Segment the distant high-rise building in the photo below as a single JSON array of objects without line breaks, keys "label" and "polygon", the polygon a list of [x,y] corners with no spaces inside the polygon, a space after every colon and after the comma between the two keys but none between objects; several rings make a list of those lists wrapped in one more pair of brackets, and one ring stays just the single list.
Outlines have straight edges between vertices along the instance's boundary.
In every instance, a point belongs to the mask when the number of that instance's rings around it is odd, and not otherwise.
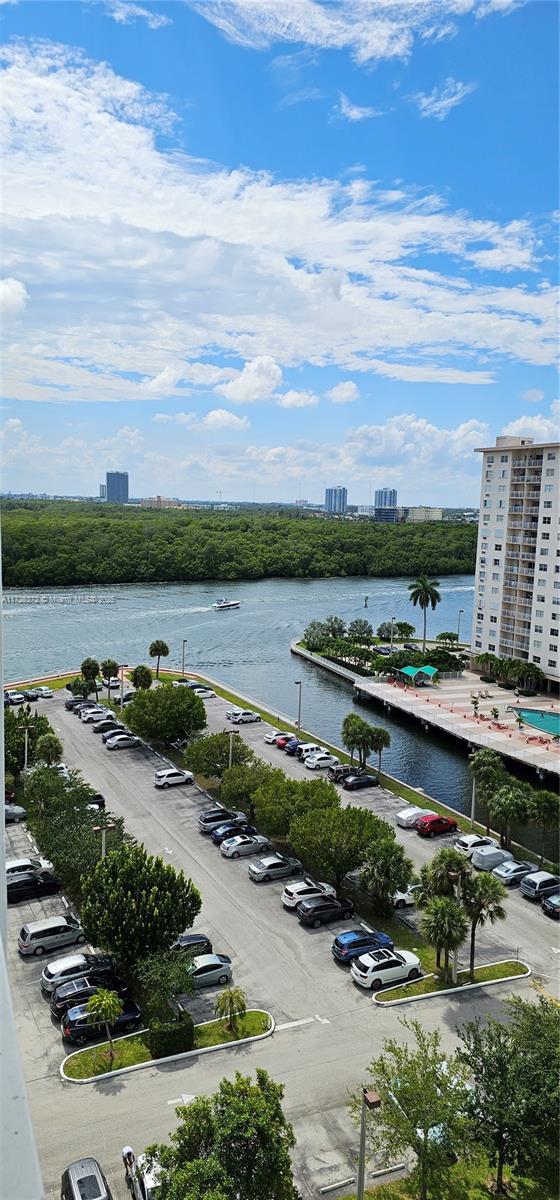
[{"label": "distant high-rise building", "polygon": [[326,513],[344,515],[347,510],[347,490],[343,485],[325,489],[325,509]]},{"label": "distant high-rise building", "polygon": [[106,472],[106,499],[107,503],[120,504],[124,504],[128,503],[129,493],[129,478],[127,472]]},{"label": "distant high-rise building", "polygon": [[375,491],[375,502],[374,506],[376,509],[391,508],[397,508],[397,489],[383,488]]},{"label": "distant high-rise building", "polygon": [[107,494],[107,488],[105,483],[100,483],[99,488],[99,498],[102,500],[106,500]]},{"label": "distant high-rise building", "polygon": [[395,507],[382,506],[374,508],[374,514],[376,522],[396,523],[399,519],[400,510]]}]

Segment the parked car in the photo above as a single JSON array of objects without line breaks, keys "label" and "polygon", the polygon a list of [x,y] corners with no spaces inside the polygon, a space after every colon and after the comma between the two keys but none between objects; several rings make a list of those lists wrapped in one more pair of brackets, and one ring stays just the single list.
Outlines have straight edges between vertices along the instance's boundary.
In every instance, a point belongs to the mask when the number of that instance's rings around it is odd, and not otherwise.
[{"label": "parked car", "polygon": [[366,954],[353,961],[351,965],[351,974],[355,983],[362,987],[376,990],[385,985],[396,984],[404,980],[411,980],[420,977],[420,960],[416,955],[408,951],[388,950],[381,949]]},{"label": "parked car", "polygon": [[39,699],[39,694],[36,689],[32,688],[33,689],[24,689],[22,693],[24,697],[24,700],[28,703],[36,703]]},{"label": "parked car", "polygon": [[256,860],[249,865],[248,872],[251,879],[256,882],[268,882],[272,879],[302,874],[303,870],[301,862],[294,858],[277,854],[272,854]]},{"label": "parked car", "polygon": [[108,710],[105,707],[90,699],[80,702],[72,708],[73,715],[77,715],[81,718],[82,713],[90,710],[99,712],[103,714]]},{"label": "parked car", "polygon": [[500,880],[505,887],[512,887],[518,885],[528,875],[534,872],[536,864],[523,861],[512,860],[501,863],[492,870],[492,874]]},{"label": "parked car", "polygon": [[[68,1010],[61,1020],[61,1032],[64,1039],[76,1045],[80,1045],[93,1040],[106,1040],[105,1023],[98,1020],[88,1012],[87,1004],[82,1004]],[[135,1002],[129,999],[125,999],[122,1013],[113,1022],[109,1022],[109,1027],[112,1035],[122,1035],[133,1031],[138,1028],[141,1023],[142,1015],[141,1010]]]},{"label": "parked car", "polygon": [[288,744],[292,739],[292,735],[288,733],[281,733],[275,740],[275,744],[277,748],[281,750],[285,750]]},{"label": "parked car", "polygon": [[412,643],[403,643],[403,649],[411,653],[418,652],[419,647]]},{"label": "parked car", "polygon": [[93,722],[102,719],[106,719],[108,711],[105,706],[97,706],[94,708],[81,711],[80,718],[84,724],[93,724]]},{"label": "parked car", "polygon": [[375,649],[375,653],[384,656],[392,655],[393,651],[390,646],[377,646]]},{"label": "parked car", "polygon": [[123,697],[118,696],[113,698],[113,703],[119,705],[126,705],[135,699],[136,692],[133,690],[129,690],[123,694]]},{"label": "parked car", "polygon": [[428,837],[434,837],[438,835],[447,834],[457,830],[457,820],[441,815],[422,816],[416,823],[416,831],[419,836]]},{"label": "parked car", "polygon": [[243,824],[246,820],[245,814],[241,812],[229,810],[217,806],[211,809],[205,810],[198,816],[198,827],[200,832],[204,834],[209,834],[215,828],[222,824],[228,822],[232,824]]},{"label": "parked car", "polygon": [[327,775],[329,780],[333,782],[339,783],[348,776],[360,776],[364,773],[362,769],[353,764],[337,764],[328,768]]},{"label": "parked car", "polygon": [[19,805],[10,803],[5,805],[4,809],[5,817],[5,823],[6,825],[20,822],[26,819],[26,809]]},{"label": "parked car", "polygon": [[45,685],[38,685],[35,689],[38,694],[40,698],[44,699],[53,697],[53,690],[49,687]]},{"label": "parked car", "polygon": [[43,871],[44,870],[50,871],[54,870],[52,862],[42,857],[23,857],[15,859],[7,859],[5,865],[6,877],[7,881],[11,875],[15,875],[27,870]]},{"label": "parked car", "polygon": [[291,737],[287,742],[284,747],[285,753],[289,756],[295,756],[299,747],[302,743],[297,737]]},{"label": "parked car", "polygon": [[560,917],[560,891],[545,896],[542,901],[542,909],[544,914],[550,918],[558,920]]},{"label": "parked car", "polygon": [[10,705],[13,706],[18,705],[24,702],[24,696],[22,692],[14,690],[6,690],[4,693],[5,700],[7,698]]},{"label": "parked car", "polygon": [[44,992],[50,994],[63,984],[75,979],[86,975],[90,978],[102,982],[114,976],[116,968],[112,955],[87,953],[72,954],[50,961],[45,967],[41,976],[41,987]]},{"label": "parked car", "polygon": [[258,830],[253,826],[245,822],[237,824],[231,821],[215,827],[210,834],[211,839],[214,844],[219,846],[225,839],[237,836],[239,834],[249,834],[247,835],[257,834]]},{"label": "parked car", "polygon": [[209,688],[201,687],[196,688],[192,689],[195,695],[198,695],[201,699],[205,700],[207,699],[216,698],[216,694],[215,691]]},{"label": "parked car", "polygon": [[314,743],[303,743],[297,748],[296,756],[300,759],[304,761],[308,755],[322,752],[326,752],[324,747]]},{"label": "parked car", "polygon": [[478,849],[473,851],[471,858],[471,865],[478,870],[486,870],[491,871],[496,867],[507,861],[512,861],[514,857],[512,853],[495,846],[483,846]]},{"label": "parked car", "polygon": [[470,834],[462,834],[454,843],[454,849],[462,853],[465,857],[470,859],[474,850],[487,845],[496,847],[500,844],[493,838],[483,835],[472,833]]},{"label": "parked car", "polygon": [[266,836],[260,834],[250,835],[241,833],[225,839],[221,843],[220,850],[223,857],[235,859],[256,853],[261,853],[270,850],[271,846],[269,840]]},{"label": "parked car", "polygon": [[211,954],[213,950],[212,943],[209,937],[201,933],[183,932],[172,945],[170,949],[179,950],[199,955],[204,954]]},{"label": "parked car", "polygon": [[85,943],[86,939],[85,934],[77,918],[70,913],[66,915],[57,915],[41,920],[26,923],[20,931],[18,939],[18,948],[22,956],[39,956],[67,945]]},{"label": "parked car", "polygon": [[266,732],[263,739],[266,744],[273,744],[276,737],[281,733],[278,729],[273,728]]},{"label": "parked car", "polygon": [[68,768],[65,763],[61,762],[51,765],[49,769],[54,771],[66,780],[70,778],[70,772]]},{"label": "parked car", "polygon": [[106,744],[114,737],[116,733],[129,733],[128,729],[123,724],[118,724],[116,727],[113,725],[106,731],[101,734],[102,743]]},{"label": "parked car", "polygon": [[81,702],[80,698],[75,696],[69,696],[65,701],[64,706],[66,710],[71,711]]},{"label": "parked car", "polygon": [[104,679],[103,678],[102,683],[105,688],[109,688],[109,690],[115,690],[120,688],[121,684],[120,678],[116,677],[112,677],[108,680]]},{"label": "parked car", "polygon": [[141,743],[140,739],[134,735],[125,733],[118,733],[106,742],[106,748],[111,751],[120,750],[138,747]]},{"label": "parked car", "polygon": [[394,895],[394,908],[401,910],[407,907],[415,905],[418,892],[420,888],[420,884],[413,884],[403,891],[399,890]]},{"label": "parked car", "polygon": [[96,1200],[112,1200],[112,1194],[99,1162],[90,1156],[71,1163],[61,1175],[61,1189],[60,1194],[61,1200],[83,1200],[87,1197],[92,1197]]},{"label": "parked car", "polygon": [[116,976],[108,976],[101,982],[97,979],[86,974],[62,984],[52,993],[50,1006],[51,1014],[54,1018],[60,1020],[69,1009],[86,1003],[102,987],[115,992],[121,997],[127,996],[128,986],[123,980]]},{"label": "parked car", "polygon": [[417,806],[408,806],[396,815],[396,824],[402,828],[415,828],[418,820],[426,816],[432,816],[436,815],[433,810],[421,808]]},{"label": "parked car", "polygon": [[341,782],[342,789],[352,791],[375,787],[379,786],[379,780],[377,777],[367,773],[355,774],[345,776]]},{"label": "parked car", "polygon": [[231,959],[225,955],[209,953],[195,956],[190,970],[190,974],[195,988],[217,984],[224,985],[231,979]]},{"label": "parked car", "polygon": [[525,876],[520,884],[520,891],[523,896],[534,901],[540,900],[544,897],[560,891],[560,877],[549,872],[536,870],[532,873]]},{"label": "parked car", "polygon": [[101,734],[107,732],[124,732],[125,726],[119,722],[115,716],[108,716],[106,717],[102,717],[98,720],[93,722],[93,726],[92,727],[94,734]]},{"label": "parked car", "polygon": [[317,929],[323,924],[335,920],[349,920],[353,914],[353,907],[350,901],[328,896],[316,896],[300,901],[296,909],[296,914],[301,924],[310,926]]},{"label": "parked car", "polygon": [[336,896],[336,889],[327,883],[314,881],[310,878],[306,876],[302,881],[292,884],[287,885],[282,894],[281,900],[285,909],[295,910],[300,902],[309,898],[326,896],[331,897]]},{"label": "parked car", "polygon": [[338,765],[339,759],[328,751],[324,751],[306,756],[305,761],[305,767],[309,770],[321,770],[331,766]]},{"label": "parked car", "polygon": [[32,870],[28,870],[18,874],[13,874],[8,878],[6,886],[8,903],[15,903],[23,900],[38,899],[44,896],[57,894],[61,889],[61,882],[53,873],[46,871],[39,872]]},{"label": "parked car", "polygon": [[98,793],[92,793],[88,798],[88,803],[90,807],[94,806],[100,809],[104,810],[106,806],[106,801],[102,794]]},{"label": "parked car", "polygon": [[154,778],[154,787],[166,789],[172,786],[191,784],[195,782],[192,772],[179,769],[180,768],[167,768],[156,771]]},{"label": "parked car", "polygon": [[251,710],[239,710],[232,715],[230,719],[233,724],[253,723],[261,721],[261,715]]},{"label": "parked car", "polygon": [[379,931],[374,931],[357,928],[342,933],[335,938],[331,947],[331,953],[338,962],[348,964],[362,955],[381,948],[393,951],[394,945],[393,939],[389,935]]}]

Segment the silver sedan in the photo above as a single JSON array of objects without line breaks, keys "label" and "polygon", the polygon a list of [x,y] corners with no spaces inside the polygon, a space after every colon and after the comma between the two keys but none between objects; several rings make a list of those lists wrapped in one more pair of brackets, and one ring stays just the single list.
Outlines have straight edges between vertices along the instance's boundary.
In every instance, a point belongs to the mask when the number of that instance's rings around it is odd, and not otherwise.
[{"label": "silver sedan", "polygon": [[224,857],[235,859],[239,857],[269,850],[271,848],[268,839],[263,835],[258,834],[254,835],[240,834],[226,839],[221,843],[220,848],[221,853]]}]

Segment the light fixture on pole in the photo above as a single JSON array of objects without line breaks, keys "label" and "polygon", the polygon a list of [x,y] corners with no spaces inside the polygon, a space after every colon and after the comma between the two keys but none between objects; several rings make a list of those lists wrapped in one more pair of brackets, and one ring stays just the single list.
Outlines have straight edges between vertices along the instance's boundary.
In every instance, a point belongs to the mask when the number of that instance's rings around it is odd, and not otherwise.
[{"label": "light fixture on pole", "polygon": [[108,822],[102,825],[96,825],[92,827],[94,832],[101,832],[101,857],[103,860],[106,856],[106,836],[107,830],[111,830],[115,828],[114,823]]},{"label": "light fixture on pole", "polygon": [[461,618],[464,612],[464,609],[459,609],[458,615],[457,632],[457,647],[459,647],[460,639],[460,632]]},{"label": "light fixture on pole", "polygon": [[297,725],[298,731],[301,727],[301,721],[302,699],[302,681],[295,681],[295,686],[299,688],[298,699],[298,708]]},{"label": "light fixture on pole", "polygon": [[366,1153],[366,1123],[367,1111],[374,1111],[379,1109],[381,1105],[381,1099],[375,1091],[362,1088],[362,1097],[360,1123],[360,1140],[356,1200],[364,1200]]},{"label": "light fixture on pole", "polygon": [[124,671],[128,666],[128,664],[119,664],[120,680],[121,685],[120,690],[120,697],[121,711],[123,710],[124,688]]},{"label": "light fixture on pole", "polygon": [[185,648],[187,644],[187,639],[182,639],[182,677],[185,678]]},{"label": "light fixture on pole", "polygon": [[395,618],[395,616],[391,617],[391,631],[390,642],[391,652],[393,649],[394,627]]}]

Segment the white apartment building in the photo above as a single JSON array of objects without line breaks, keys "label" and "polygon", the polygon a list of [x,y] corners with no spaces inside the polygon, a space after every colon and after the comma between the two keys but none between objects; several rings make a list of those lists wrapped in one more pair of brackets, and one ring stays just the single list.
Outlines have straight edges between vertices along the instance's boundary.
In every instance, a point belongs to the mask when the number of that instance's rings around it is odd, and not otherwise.
[{"label": "white apartment building", "polygon": [[535,443],[532,438],[504,437],[496,438],[496,446],[477,450],[483,457],[473,619],[472,647],[474,653],[490,652],[500,656],[534,661],[556,685],[560,678],[560,562],[559,491],[560,443]]}]

